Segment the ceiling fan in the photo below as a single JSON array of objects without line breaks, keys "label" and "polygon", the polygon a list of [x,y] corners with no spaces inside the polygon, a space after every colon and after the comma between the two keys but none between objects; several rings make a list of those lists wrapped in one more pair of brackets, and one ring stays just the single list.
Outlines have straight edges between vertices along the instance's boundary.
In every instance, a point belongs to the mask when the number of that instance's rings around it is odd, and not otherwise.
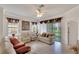
[{"label": "ceiling fan", "polygon": [[42,17],[44,14],[43,10],[41,9],[45,7],[44,6],[42,3],[39,7],[38,5],[38,8],[35,10],[37,17]]}]

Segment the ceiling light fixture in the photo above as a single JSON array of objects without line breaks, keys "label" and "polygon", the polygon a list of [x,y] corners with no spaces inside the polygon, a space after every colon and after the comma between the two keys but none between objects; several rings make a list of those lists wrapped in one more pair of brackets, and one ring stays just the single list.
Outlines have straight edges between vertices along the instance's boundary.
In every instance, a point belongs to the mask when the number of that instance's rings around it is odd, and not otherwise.
[{"label": "ceiling light fixture", "polygon": [[42,17],[44,13],[43,11],[42,13],[42,7],[43,9],[44,5],[40,5],[36,10],[37,17]]}]

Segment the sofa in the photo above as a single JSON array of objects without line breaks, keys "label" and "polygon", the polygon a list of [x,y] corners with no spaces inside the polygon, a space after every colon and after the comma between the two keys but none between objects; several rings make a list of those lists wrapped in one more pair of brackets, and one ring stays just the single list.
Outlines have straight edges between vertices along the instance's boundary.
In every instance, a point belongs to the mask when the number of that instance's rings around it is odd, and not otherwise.
[{"label": "sofa", "polygon": [[54,43],[54,36],[55,38],[54,33],[52,33],[46,32],[45,34],[45,32],[43,33],[42,34],[38,36],[38,40],[45,43],[50,44],[50,45]]},{"label": "sofa", "polygon": [[25,43],[33,41],[37,39],[37,37],[35,33],[31,32],[22,32],[21,35],[21,41],[25,42]]},{"label": "sofa", "polygon": [[26,43],[31,41],[31,37],[29,33],[30,32],[22,32],[21,35],[21,41],[25,43]]}]

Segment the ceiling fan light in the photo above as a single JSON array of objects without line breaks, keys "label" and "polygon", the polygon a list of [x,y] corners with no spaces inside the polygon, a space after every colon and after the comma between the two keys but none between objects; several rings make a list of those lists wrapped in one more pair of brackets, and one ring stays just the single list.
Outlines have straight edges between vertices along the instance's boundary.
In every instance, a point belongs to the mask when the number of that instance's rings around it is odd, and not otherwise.
[{"label": "ceiling fan light", "polygon": [[37,17],[42,17],[44,13],[39,13],[38,12]]},{"label": "ceiling fan light", "polygon": [[44,11],[43,13],[41,8],[45,6],[44,5],[40,5],[38,9],[35,10],[35,11],[37,15],[37,17],[42,17],[44,13]]},{"label": "ceiling fan light", "polygon": [[40,13],[38,9],[34,11],[38,14],[39,13]]}]

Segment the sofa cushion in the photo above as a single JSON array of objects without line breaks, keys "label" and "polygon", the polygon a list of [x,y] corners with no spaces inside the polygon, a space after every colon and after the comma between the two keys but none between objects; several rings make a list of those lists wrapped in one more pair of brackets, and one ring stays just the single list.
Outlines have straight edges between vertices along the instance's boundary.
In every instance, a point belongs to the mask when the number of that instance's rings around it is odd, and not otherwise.
[{"label": "sofa cushion", "polygon": [[42,33],[42,37],[45,37],[46,35],[46,33]]},{"label": "sofa cushion", "polygon": [[49,35],[48,33],[46,37],[47,37],[48,39]]},{"label": "sofa cushion", "polygon": [[14,45],[18,44],[19,43],[20,43],[18,39],[14,38],[10,38],[10,42]]}]

